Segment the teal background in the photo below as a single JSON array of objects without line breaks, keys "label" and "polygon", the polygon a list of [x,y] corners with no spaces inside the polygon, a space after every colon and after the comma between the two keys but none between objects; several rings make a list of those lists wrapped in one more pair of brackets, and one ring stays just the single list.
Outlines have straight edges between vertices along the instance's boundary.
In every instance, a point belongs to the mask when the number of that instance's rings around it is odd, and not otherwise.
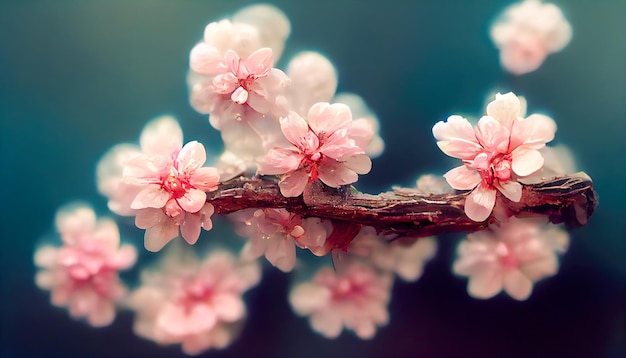
[{"label": "teal background", "polygon": [[[366,192],[384,191],[397,184],[410,186],[421,172],[444,172],[458,163],[439,152],[431,133],[432,124],[452,114],[481,115],[488,93],[513,91],[528,98],[529,111],[549,113],[559,125],[555,143],[567,144],[577,157],[579,168],[593,177],[601,204],[588,226],[571,232],[572,243],[557,276],[539,283],[528,302],[516,302],[503,295],[487,301],[472,300],[465,292],[466,282],[449,273],[457,235],[441,236],[439,254],[416,284],[396,283],[390,309],[392,321],[369,342],[344,333],[338,340],[327,340],[310,331],[307,321],[291,314],[286,298],[290,277],[268,268],[261,285],[248,294],[250,318],[239,340],[227,350],[208,354],[217,357],[379,357],[391,354],[398,357],[626,357],[626,233],[624,181],[626,174],[626,1],[596,0],[559,1],[574,30],[573,40],[565,50],[549,57],[539,71],[517,78],[503,72],[487,34],[489,22],[511,1],[490,0],[272,1],[290,17],[293,27],[281,65],[299,50],[317,49],[333,60],[339,71],[340,90],[360,93],[379,117],[387,149],[373,164],[372,172],[360,180],[357,187]],[[168,112],[180,118],[187,140],[198,139],[217,152],[220,147],[218,133],[189,106],[185,81],[189,51],[200,38],[206,25],[252,2],[204,0],[97,0],[0,1],[0,218],[2,225],[0,259],[0,357],[182,357],[179,347],[161,347],[132,335],[130,313],[121,313],[110,328],[93,329],[48,304],[49,295],[35,288],[32,258],[35,247],[53,233],[53,217],[57,207],[76,199],[90,201],[99,212],[105,215],[106,201],[96,193],[94,175],[96,160],[114,143],[135,141],[146,120]],[[140,235],[125,221],[119,222],[126,238],[141,247]],[[149,261],[155,257],[142,252],[142,260]],[[214,239],[214,232],[200,238],[205,241]]]}]

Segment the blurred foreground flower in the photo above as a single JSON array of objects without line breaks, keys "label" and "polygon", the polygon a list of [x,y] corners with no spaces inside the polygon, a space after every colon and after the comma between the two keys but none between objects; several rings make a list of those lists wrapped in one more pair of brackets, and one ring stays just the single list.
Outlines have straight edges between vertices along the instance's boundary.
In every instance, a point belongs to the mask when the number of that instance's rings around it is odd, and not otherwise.
[{"label": "blurred foreground flower", "polygon": [[130,306],[136,313],[134,328],[135,334],[164,345],[180,343],[184,352],[191,355],[198,354],[210,348],[224,348],[234,340],[246,313],[246,309],[242,297],[243,293],[260,281],[260,269],[257,262],[241,264],[236,262],[231,254],[221,251],[213,251],[202,262],[198,262],[193,253],[175,247],[169,249],[164,255],[157,269],[142,272],[142,286],[132,293],[129,302]]},{"label": "blurred foreground flower", "polygon": [[132,267],[136,260],[136,249],[130,245],[120,245],[119,231],[115,222],[109,219],[96,220],[96,216],[92,209],[84,206],[75,205],[59,209],[56,218],[56,227],[61,236],[63,244],[60,248],[49,246],[42,246],[36,251],[34,259],[36,265],[44,269],[36,274],[36,283],[39,288],[52,291],[51,300],[55,306],[68,307],[70,314],[75,318],[85,318],[89,324],[96,327],[109,325],[115,317],[116,305],[126,294],[126,289],[119,280],[118,271]]}]

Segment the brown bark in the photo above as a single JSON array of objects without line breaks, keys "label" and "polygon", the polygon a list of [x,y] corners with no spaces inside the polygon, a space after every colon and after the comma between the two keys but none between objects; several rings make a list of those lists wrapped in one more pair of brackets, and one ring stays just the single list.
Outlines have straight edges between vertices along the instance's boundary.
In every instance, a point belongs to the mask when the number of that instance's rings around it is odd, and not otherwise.
[{"label": "brown bark", "polygon": [[[275,178],[254,178],[238,177],[220,185],[219,189],[207,194],[207,201],[214,205],[216,213],[226,214],[245,209],[258,208],[284,208],[291,212],[306,216],[313,216],[332,220],[336,230],[343,230],[350,227],[373,226],[380,232],[419,237],[429,236],[446,232],[471,232],[484,229],[491,218],[484,222],[473,222],[464,213],[464,201],[469,192],[438,194],[424,194],[415,189],[403,188],[396,188],[392,191],[374,195],[351,191],[347,188],[339,190],[327,187],[321,184],[309,185],[302,196],[294,198],[286,198],[281,195]],[[523,194],[520,203],[512,202],[499,194],[497,199],[506,209],[507,215],[517,215],[538,214],[547,215],[552,223],[563,223],[569,227],[577,227],[585,225],[597,206],[597,196],[591,179],[583,172],[575,174],[548,179],[535,184],[523,185]]]}]

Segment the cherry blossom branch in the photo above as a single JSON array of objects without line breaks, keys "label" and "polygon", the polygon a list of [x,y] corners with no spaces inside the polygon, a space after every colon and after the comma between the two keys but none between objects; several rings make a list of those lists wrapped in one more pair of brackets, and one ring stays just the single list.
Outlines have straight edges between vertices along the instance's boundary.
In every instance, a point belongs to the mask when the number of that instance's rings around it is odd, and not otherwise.
[{"label": "cherry blossom branch", "polygon": [[[287,198],[281,195],[277,181],[272,177],[250,178],[240,177],[221,184],[216,191],[207,193],[207,201],[213,205],[216,213],[226,214],[245,209],[258,208],[284,208],[291,212],[305,216],[313,216],[332,220],[336,227],[348,231],[364,225],[375,227],[379,232],[392,233],[414,237],[422,237],[449,232],[471,232],[484,229],[488,220],[484,222],[474,222],[464,214],[464,201],[469,192],[438,194],[425,194],[410,188],[396,188],[392,191],[374,195],[335,189],[318,184],[308,186],[303,195],[295,198]],[[523,185],[522,199],[519,203],[513,202],[500,195],[498,199],[506,208],[509,215],[540,214],[548,216],[553,223],[563,223],[570,227],[579,227],[585,225],[597,206],[597,197],[591,178],[581,171],[580,173],[548,179],[535,184]]]}]

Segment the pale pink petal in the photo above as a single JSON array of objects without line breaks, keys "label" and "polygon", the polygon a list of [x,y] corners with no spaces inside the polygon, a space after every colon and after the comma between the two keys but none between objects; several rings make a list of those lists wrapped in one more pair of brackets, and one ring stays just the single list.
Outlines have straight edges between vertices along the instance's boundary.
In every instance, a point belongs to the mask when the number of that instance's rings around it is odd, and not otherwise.
[{"label": "pale pink petal", "polygon": [[268,48],[262,48],[257,50],[248,56],[246,62],[249,72],[258,75],[266,74],[272,67],[273,65],[273,56],[272,49]]},{"label": "pale pink petal", "polygon": [[145,233],[144,238],[144,245],[147,250],[153,252],[157,252],[161,250],[167,243],[178,236],[179,230],[178,226],[171,220],[166,220],[166,221],[155,226],[148,228]]},{"label": "pale pink petal", "polygon": [[477,272],[469,278],[468,293],[473,297],[483,299],[487,299],[493,297],[501,291],[503,287],[503,276],[502,272],[496,269],[497,270],[485,270]]},{"label": "pale pink petal", "polygon": [[211,217],[214,213],[214,207],[213,205],[209,203],[205,203],[201,210],[194,214],[192,215],[199,215],[201,219],[202,224],[202,228],[207,231],[211,230],[212,228],[212,222]]},{"label": "pale pink petal", "polygon": [[352,115],[349,107],[340,103],[331,104],[322,102],[315,104],[308,110],[307,121],[312,130],[320,137],[322,133],[326,133],[330,134],[343,129],[349,129],[352,124]]},{"label": "pale pink petal", "polygon": [[141,209],[136,212],[135,225],[139,228],[144,229],[152,227],[168,219],[168,218],[161,209],[149,208],[144,208],[146,209]]},{"label": "pale pink petal", "polygon": [[495,204],[496,194],[496,190],[485,188],[481,185],[479,185],[467,196],[465,203],[465,213],[470,219],[477,222],[481,222],[485,220],[490,216]]},{"label": "pale pink petal", "polygon": [[204,205],[206,201],[206,194],[204,191],[196,189],[191,189],[186,193],[182,197],[177,199],[178,204],[186,211],[190,213],[194,213],[200,210]]},{"label": "pale pink petal", "polygon": [[289,237],[285,238],[285,237],[278,236],[268,239],[270,240],[265,255],[270,263],[284,272],[289,272],[294,269],[296,256],[294,240]]},{"label": "pale pink petal", "polygon": [[309,248],[315,253],[316,249],[323,247],[325,242],[328,235],[327,228],[322,219],[318,218],[307,218],[302,220],[302,226],[306,233],[297,239],[297,244],[302,248]]},{"label": "pale pink petal", "polygon": [[341,316],[332,311],[325,310],[321,311],[317,311],[311,315],[310,322],[312,329],[321,334],[327,338],[335,338],[339,336],[341,332],[343,327],[341,319]]},{"label": "pale pink petal", "polygon": [[319,179],[327,185],[331,187],[339,187],[339,186],[353,183],[358,180],[358,175],[343,163],[329,158],[323,158],[318,169]]},{"label": "pale pink petal", "polygon": [[482,149],[476,138],[474,129],[466,119],[457,115],[453,115],[448,118],[446,122],[441,121],[435,124],[432,129],[433,135],[438,141],[437,144],[444,153],[449,156],[466,160],[473,159],[476,154]]},{"label": "pale pink petal", "polygon": [[545,144],[553,140],[557,129],[557,126],[553,119],[547,116],[540,114],[533,114],[527,118],[518,120],[513,124],[511,135],[511,148],[516,148],[520,145],[534,149],[539,149],[544,148]]},{"label": "pale pink petal", "polygon": [[204,75],[214,76],[220,73],[224,70],[220,65],[223,59],[222,55],[215,47],[202,42],[193,47],[190,54],[190,66],[191,70]]},{"label": "pale pink petal", "polygon": [[293,150],[280,148],[270,149],[258,167],[258,173],[262,175],[273,175],[289,173],[299,168],[300,162],[304,156]]},{"label": "pale pink petal", "polygon": [[309,173],[301,169],[284,175],[281,179],[279,183],[280,190],[282,195],[286,197],[296,197],[302,194],[306,185],[309,180]]},{"label": "pale pink petal", "polygon": [[481,182],[481,178],[477,171],[471,169],[464,165],[452,169],[445,174],[444,176],[449,185],[453,188],[459,190],[470,190],[474,188]]},{"label": "pale pink petal", "polygon": [[522,185],[515,181],[508,181],[506,182],[494,183],[497,189],[506,197],[510,200],[514,202],[518,202],[521,200],[522,192]]},{"label": "pale pink petal", "polygon": [[53,266],[56,262],[58,257],[59,249],[49,245],[44,246],[40,247],[36,250],[34,257],[34,262],[36,266],[43,267],[49,267]]},{"label": "pale pink petal", "polygon": [[295,112],[292,111],[287,117],[280,118],[281,129],[286,138],[293,144],[298,146],[303,143],[309,132],[309,126],[306,121]]},{"label": "pale pink petal", "polygon": [[228,293],[229,294],[218,294],[214,296],[212,302],[215,308],[215,311],[218,319],[227,322],[233,322],[238,320],[242,318],[245,314],[245,306],[240,296]]},{"label": "pale pink petal", "polygon": [[359,174],[367,174],[371,170],[372,164],[371,159],[366,155],[357,155],[345,159],[344,165],[351,170]]},{"label": "pale pink petal", "polygon": [[200,168],[205,163],[206,159],[206,152],[204,146],[196,141],[193,141],[188,143],[182,148],[178,154],[175,164],[179,172],[185,173],[189,173],[195,170]]},{"label": "pale pink petal", "polygon": [[479,121],[476,128],[476,137],[481,145],[486,149],[493,152],[504,153],[508,151],[510,131],[494,118],[487,116],[483,116]]},{"label": "pale pink petal", "polygon": [[113,322],[116,313],[115,306],[113,302],[100,300],[98,304],[92,309],[88,313],[88,321],[91,326],[96,327],[104,327],[109,325]]},{"label": "pale pink petal", "polygon": [[544,158],[538,150],[532,149],[525,146],[520,146],[512,152],[512,169],[517,175],[522,176],[526,176],[531,174],[538,170],[543,166],[544,162]]},{"label": "pale pink petal", "polygon": [[155,155],[160,154],[168,157],[180,150],[182,146],[183,136],[182,131],[176,119],[170,116],[162,116],[150,121],[144,128],[140,137],[140,145],[143,153],[150,155]]},{"label": "pale pink petal", "polygon": [[548,54],[547,50],[543,44],[535,37],[527,36],[525,37],[519,37],[516,39],[508,42],[500,47],[500,62],[502,67],[509,72],[516,75],[521,75],[535,71],[540,67],[545,60]]},{"label": "pale pink petal", "polygon": [[518,270],[510,270],[504,274],[504,279],[503,283],[504,289],[510,296],[519,301],[526,300],[530,295],[532,291],[532,282]]},{"label": "pale pink petal", "polygon": [[213,191],[217,189],[219,183],[220,177],[218,169],[211,167],[202,167],[195,170],[189,179],[190,184],[196,188],[205,192],[209,191]]},{"label": "pale pink petal", "polygon": [[118,269],[126,269],[132,267],[135,263],[137,259],[137,251],[134,246],[127,244],[121,246],[114,256],[107,260],[107,266],[109,266]]},{"label": "pale pink petal", "polygon": [[251,237],[242,249],[240,255],[243,260],[248,261],[255,260],[264,255],[266,251],[269,244],[269,240],[257,235]]},{"label": "pale pink petal", "polygon": [[261,92],[260,87],[262,81],[267,78],[260,78],[255,81],[252,87],[252,91],[248,93],[247,104],[251,108],[255,111],[261,113],[268,113],[271,109],[272,103],[270,103],[271,99],[266,98]]},{"label": "pale pink petal", "polygon": [[200,235],[202,223],[201,216],[189,213],[186,213],[184,221],[180,227],[181,236],[186,240],[188,244],[193,245],[196,243]]},{"label": "pale pink petal", "polygon": [[161,186],[157,184],[149,184],[144,189],[139,192],[131,204],[131,209],[157,208],[161,208],[165,206],[170,197],[170,193],[165,190],[163,190]]},{"label": "pale pink petal", "polygon": [[520,117],[521,109],[520,101],[516,95],[511,92],[504,94],[497,93],[495,100],[489,103],[486,110],[487,115],[497,120],[506,128],[510,129],[515,121]]},{"label": "pale pink petal", "polygon": [[299,284],[292,289],[289,294],[289,301],[294,311],[300,315],[308,315],[321,308],[327,305],[332,295],[331,291],[328,288],[316,283],[307,282]]},{"label": "pale pink petal", "polygon": [[327,102],[331,100],[337,89],[337,73],[332,63],[325,57],[319,53],[310,51],[298,53],[290,62],[287,67],[287,74],[291,80],[291,84],[287,94],[289,101],[293,109],[299,113],[305,114],[316,102]]}]

